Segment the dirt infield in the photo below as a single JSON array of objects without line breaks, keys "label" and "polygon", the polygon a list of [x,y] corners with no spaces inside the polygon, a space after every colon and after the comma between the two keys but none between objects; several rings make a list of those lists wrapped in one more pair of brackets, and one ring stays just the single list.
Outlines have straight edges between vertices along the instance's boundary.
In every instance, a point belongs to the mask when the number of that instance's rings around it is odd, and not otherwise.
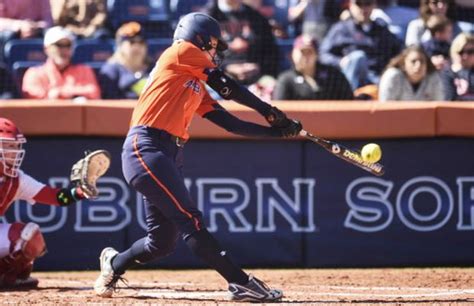
[{"label": "dirt infield", "polygon": [[[282,303],[293,304],[347,304],[351,303],[362,304],[451,304],[474,304],[474,268],[428,268],[424,269],[353,269],[253,270],[249,271],[267,282],[273,287],[284,289],[285,294]],[[0,291],[0,304],[98,304],[102,305],[159,304],[193,304],[197,305],[228,304],[225,281],[214,272],[209,270],[147,270],[145,271],[129,271],[125,276],[128,280],[128,288],[123,288],[111,299],[103,299],[94,296],[92,286],[98,272],[37,272],[32,275],[40,279],[39,289],[34,291]]]}]

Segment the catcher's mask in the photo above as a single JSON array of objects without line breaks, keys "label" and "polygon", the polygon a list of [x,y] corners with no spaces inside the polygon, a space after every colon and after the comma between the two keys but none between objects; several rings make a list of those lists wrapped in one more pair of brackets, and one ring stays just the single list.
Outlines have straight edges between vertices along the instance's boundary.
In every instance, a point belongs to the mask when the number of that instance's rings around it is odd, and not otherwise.
[{"label": "catcher's mask", "polygon": [[22,163],[25,154],[25,150],[21,148],[23,144],[26,143],[26,139],[16,126],[11,120],[4,118],[0,118],[0,160],[3,166],[3,174],[10,177],[18,177],[18,171]]}]

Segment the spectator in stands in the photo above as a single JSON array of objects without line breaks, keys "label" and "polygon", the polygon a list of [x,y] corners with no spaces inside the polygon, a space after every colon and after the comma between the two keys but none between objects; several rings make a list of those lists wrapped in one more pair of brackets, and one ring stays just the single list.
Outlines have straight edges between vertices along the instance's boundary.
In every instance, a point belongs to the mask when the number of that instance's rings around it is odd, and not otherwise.
[{"label": "spectator in stands", "polygon": [[417,10],[413,8],[399,5],[397,0],[376,0],[378,8],[373,10],[371,17],[374,21],[378,19],[383,21],[388,27],[391,32],[395,35],[402,41],[405,41],[406,32],[409,22],[419,17],[419,15]]},{"label": "spectator in stands", "polygon": [[449,50],[452,39],[453,28],[450,20],[446,16],[440,15],[432,15],[427,22],[427,27],[431,34],[431,38],[421,44],[423,48],[429,57],[431,61],[438,71],[442,70],[448,67],[450,63],[449,58]]},{"label": "spectator in stands", "polygon": [[442,75],[445,87],[446,99],[447,100],[474,101],[474,36],[469,34],[461,33],[453,40],[450,51],[452,63],[450,69],[444,70]]},{"label": "spectator in stands", "polygon": [[4,65],[5,64],[0,63],[0,99],[9,99],[16,98],[17,94],[16,86],[8,70]]},{"label": "spectator in stands", "polygon": [[444,99],[444,94],[442,80],[438,73],[421,46],[411,46],[403,50],[401,54],[391,60],[382,76],[379,87],[379,101],[439,101]]},{"label": "spectator in stands", "polygon": [[121,26],[116,33],[116,50],[113,55],[101,69],[99,78],[104,99],[137,99],[141,92],[146,82],[148,76],[154,64],[147,54],[147,45],[142,32],[142,28],[140,24],[136,22],[130,22]]},{"label": "spectator in stands", "polygon": [[1,0],[0,5],[0,60],[3,60],[3,51],[5,43],[12,39],[24,39],[42,37],[44,30],[52,25],[52,21],[49,0]]},{"label": "spectator in stands", "polygon": [[248,90],[265,102],[269,102],[272,100],[272,96],[276,85],[277,80],[273,77],[268,75],[264,75],[252,85],[248,86]]},{"label": "spectator in stands", "polygon": [[262,15],[250,7],[242,3],[242,0],[213,0],[205,11],[220,22],[224,40],[230,45],[222,65],[223,70],[245,85],[249,85],[255,82],[263,75],[267,75],[276,76],[279,62],[278,48],[269,23]]},{"label": "spectator in stands", "polygon": [[294,65],[293,69],[288,70],[280,74],[273,95],[273,100],[353,100],[353,94],[350,86],[344,75],[337,69],[331,66],[325,65],[318,62],[318,48],[316,40],[307,35],[301,35],[295,39],[291,56]]},{"label": "spectator in stands", "polygon": [[389,60],[399,53],[401,48],[401,43],[388,29],[385,25],[381,25],[376,21],[372,21],[370,17],[375,5],[375,0],[351,0],[349,8],[351,18],[339,22],[333,25],[326,36],[321,45],[320,51],[322,63],[329,64],[340,68],[350,83],[353,90],[368,84],[378,84],[381,72],[387,64]]},{"label": "spectator in stands", "polygon": [[281,23],[281,20],[278,20],[277,11],[274,1],[256,0],[242,0],[244,4],[245,4],[257,11],[263,16],[267,19],[272,29],[273,35],[278,38],[288,38],[288,34],[285,27],[286,24]]},{"label": "spectator in stands", "polygon": [[243,3],[251,7],[255,10],[257,11],[263,16],[267,18],[271,18],[274,14],[275,13],[275,9],[274,5],[270,5],[264,0],[242,0]]},{"label": "spectator in stands", "polygon": [[462,23],[456,22],[454,17],[455,13],[455,5],[454,0],[420,0],[420,6],[419,10],[420,14],[420,18],[411,21],[408,26],[405,43],[408,47],[413,44],[418,45],[427,40],[432,36],[427,28],[427,22],[431,15],[441,15],[445,16],[452,21],[454,36],[462,32],[461,27]]},{"label": "spectator in stands", "polygon": [[40,66],[29,68],[26,72],[22,84],[22,90],[24,98],[39,99],[70,99],[79,98],[96,99],[100,98],[100,90],[93,70],[89,67],[84,65],[71,63],[72,53],[72,49],[75,39],[72,33],[59,26],[49,28],[44,37],[44,46],[47,57],[46,63]]},{"label": "spectator in stands", "polygon": [[[290,5],[288,11],[288,20],[295,26],[297,34],[304,34],[309,35],[318,41],[321,41],[324,37],[331,24],[337,20],[342,10],[342,0],[290,0]],[[300,24],[301,24],[301,30],[298,29]]]},{"label": "spectator in stands", "polygon": [[107,18],[107,0],[50,0],[52,16],[54,23],[67,29],[79,38],[106,38],[110,36],[108,29],[104,26]]}]

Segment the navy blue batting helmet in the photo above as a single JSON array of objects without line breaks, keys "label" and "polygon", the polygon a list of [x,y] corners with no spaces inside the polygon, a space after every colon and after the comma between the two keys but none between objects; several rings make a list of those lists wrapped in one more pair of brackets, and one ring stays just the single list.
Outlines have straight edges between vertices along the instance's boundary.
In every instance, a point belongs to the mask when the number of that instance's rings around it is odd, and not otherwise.
[{"label": "navy blue batting helmet", "polygon": [[203,13],[190,13],[181,18],[175,30],[173,39],[177,40],[181,39],[192,43],[199,48],[203,50],[208,50],[212,49],[211,36],[218,40],[217,51],[223,51],[227,49],[227,43],[222,39],[220,27],[218,21],[210,16]]}]

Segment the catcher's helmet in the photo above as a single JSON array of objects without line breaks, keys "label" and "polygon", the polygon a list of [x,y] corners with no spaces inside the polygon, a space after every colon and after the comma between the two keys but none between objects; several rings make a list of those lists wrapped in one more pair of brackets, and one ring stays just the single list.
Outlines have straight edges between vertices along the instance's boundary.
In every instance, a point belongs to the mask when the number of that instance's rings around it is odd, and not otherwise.
[{"label": "catcher's helmet", "polygon": [[211,40],[211,36],[218,40],[217,50],[222,51],[226,50],[228,46],[226,42],[222,39],[220,26],[217,20],[210,16],[203,13],[190,13],[181,18],[175,30],[173,39],[177,40],[181,39],[192,43],[202,50],[208,50],[212,49]]},{"label": "catcher's helmet", "polygon": [[24,136],[17,127],[11,120],[4,118],[0,118],[0,161],[3,166],[3,174],[10,177],[18,177],[18,169],[20,168],[25,152],[22,148],[22,144],[27,142]]}]

